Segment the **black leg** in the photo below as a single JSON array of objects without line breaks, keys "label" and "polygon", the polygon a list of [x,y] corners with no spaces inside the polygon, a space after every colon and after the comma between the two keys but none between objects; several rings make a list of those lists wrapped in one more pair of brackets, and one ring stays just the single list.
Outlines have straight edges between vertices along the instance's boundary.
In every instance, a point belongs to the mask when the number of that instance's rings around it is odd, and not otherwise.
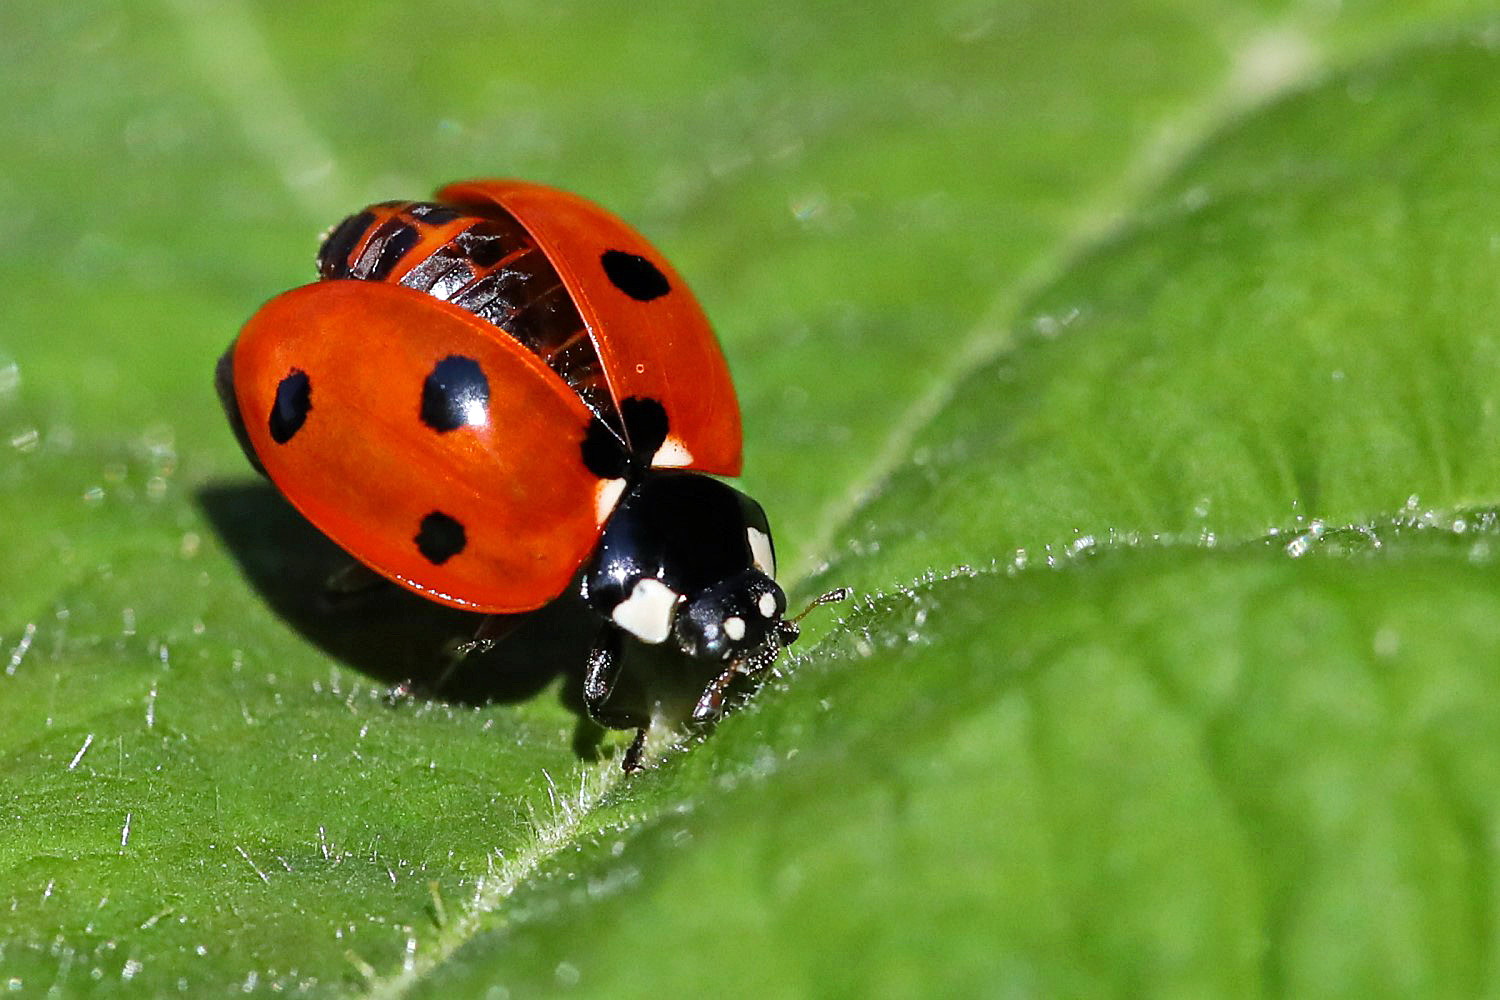
[{"label": "black leg", "polygon": [[640,727],[626,750],[621,762],[622,770],[628,773],[634,773],[642,770],[643,766],[642,760],[644,752],[644,746],[647,734],[647,727]]},{"label": "black leg", "polygon": [[390,582],[368,567],[356,561],[350,560],[334,571],[325,579],[322,589],[322,597],[325,606],[332,610],[345,609],[359,606],[364,600],[388,586]]},{"label": "black leg", "polygon": [[[585,704],[590,716],[602,725],[611,728],[619,727],[619,721],[606,718],[603,713],[604,707],[613,691],[623,663],[621,630],[611,624],[606,624],[601,629],[587,660],[583,690]],[[622,770],[630,774],[641,770],[647,731],[647,726],[639,726],[621,761]]]},{"label": "black leg", "polygon": [[523,618],[519,614],[496,614],[485,616],[471,640],[449,644],[447,652],[447,661],[431,690],[439,692],[443,690],[454,673],[468,656],[487,653],[514,630]]},{"label": "black leg", "polygon": [[769,668],[775,661],[784,645],[792,640],[785,640],[779,644],[770,643],[748,658],[732,663],[710,682],[701,695],[692,713],[692,721],[702,723],[718,718],[722,713],[725,696],[735,677],[741,675],[754,678]]},{"label": "black leg", "polygon": [[612,692],[617,681],[622,663],[622,642],[620,630],[612,624],[607,624],[602,627],[587,661],[583,691],[585,704],[590,716],[603,724],[609,725],[601,716],[602,708]]},{"label": "black leg", "polygon": [[481,622],[472,639],[455,646],[452,651],[457,660],[472,654],[482,654],[488,652],[515,629],[521,620],[521,615],[495,615],[487,615]]},{"label": "black leg", "polygon": [[706,722],[717,718],[722,712],[724,699],[730,685],[739,673],[738,664],[730,666],[720,673],[703,691],[692,712],[692,721],[697,722]]}]

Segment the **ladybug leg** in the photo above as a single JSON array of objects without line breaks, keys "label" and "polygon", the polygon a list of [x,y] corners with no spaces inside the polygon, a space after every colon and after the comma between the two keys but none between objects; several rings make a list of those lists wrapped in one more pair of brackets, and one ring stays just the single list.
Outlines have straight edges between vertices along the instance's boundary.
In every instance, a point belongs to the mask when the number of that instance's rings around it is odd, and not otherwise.
[{"label": "ladybug leg", "polygon": [[[604,625],[587,660],[584,682],[584,701],[590,716],[602,724],[611,725],[602,716],[603,707],[613,690],[622,666],[622,632],[613,625]],[[640,726],[621,760],[621,769],[630,774],[641,770],[648,727]]]},{"label": "ladybug leg", "polygon": [[634,773],[643,769],[642,761],[644,754],[644,749],[648,728],[640,727],[626,750],[621,762],[622,770],[628,773]]},{"label": "ladybug leg", "polygon": [[601,715],[603,706],[612,692],[619,675],[623,660],[621,631],[610,623],[602,628],[590,653],[586,664],[583,693],[586,707],[591,717],[602,722]]},{"label": "ladybug leg", "polygon": [[[776,641],[769,643],[757,653],[745,659],[733,662],[707,685],[696,704],[692,713],[692,721],[702,723],[718,718],[722,714],[724,700],[730,686],[737,676],[755,677],[770,667],[784,646],[792,641],[778,635]],[[795,625],[791,636],[795,639]]]},{"label": "ladybug leg", "polygon": [[323,585],[323,598],[330,606],[337,607],[347,605],[386,586],[390,582],[360,562],[350,560],[326,578]]},{"label": "ladybug leg", "polygon": [[469,655],[487,653],[518,627],[523,615],[485,615],[471,640],[449,644],[447,652],[447,663],[435,682],[434,690],[442,691],[453,674]]},{"label": "ladybug leg", "polygon": [[413,681],[408,678],[397,683],[388,688],[384,695],[383,700],[387,707],[394,707],[412,697],[413,691]]},{"label": "ladybug leg", "polygon": [[513,631],[519,623],[521,615],[499,615],[488,615],[482,620],[471,640],[456,644],[452,649],[454,663],[472,654],[482,654],[488,652]]},{"label": "ladybug leg", "polygon": [[700,696],[692,712],[692,721],[701,723],[717,718],[722,712],[723,704],[728,688],[740,671],[738,664],[732,664],[710,682]]}]

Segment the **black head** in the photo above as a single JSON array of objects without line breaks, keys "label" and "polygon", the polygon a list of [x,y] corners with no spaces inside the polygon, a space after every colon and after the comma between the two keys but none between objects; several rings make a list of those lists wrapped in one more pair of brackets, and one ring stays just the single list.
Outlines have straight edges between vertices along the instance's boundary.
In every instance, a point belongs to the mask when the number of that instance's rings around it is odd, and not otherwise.
[{"label": "black head", "polygon": [[756,569],[750,569],[687,596],[674,621],[673,635],[682,651],[693,658],[733,662],[748,659],[765,650],[778,650],[796,637],[797,627],[785,621],[786,601],[784,592],[768,575]]}]

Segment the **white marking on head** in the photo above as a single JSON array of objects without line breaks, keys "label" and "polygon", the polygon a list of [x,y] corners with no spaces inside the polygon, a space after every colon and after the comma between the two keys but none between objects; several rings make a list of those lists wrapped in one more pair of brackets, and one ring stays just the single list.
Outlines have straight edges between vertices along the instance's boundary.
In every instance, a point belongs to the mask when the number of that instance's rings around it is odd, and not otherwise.
[{"label": "white marking on head", "polygon": [[624,478],[601,480],[596,488],[595,507],[596,524],[602,526],[610,517],[624,492],[627,484]]},{"label": "white marking on head", "polygon": [[774,579],[776,574],[776,570],[772,544],[768,534],[752,526],[747,526],[747,536],[752,556],[752,560],[755,567]]},{"label": "white marking on head", "polygon": [[629,597],[615,606],[610,615],[615,624],[645,642],[655,644],[663,642],[670,636],[673,618],[680,596],[660,581],[652,578],[643,578],[635,584]]},{"label": "white marking on head", "polygon": [[732,641],[737,642],[743,639],[747,630],[746,622],[738,616],[730,616],[723,621],[723,629],[727,637]]},{"label": "white marking on head", "polygon": [[762,615],[767,618],[771,618],[775,616],[777,612],[777,603],[774,594],[770,592],[763,593],[758,601],[758,607]]},{"label": "white marking on head", "polygon": [[695,460],[686,447],[678,438],[669,435],[654,455],[651,461],[652,467],[679,468],[689,467]]}]

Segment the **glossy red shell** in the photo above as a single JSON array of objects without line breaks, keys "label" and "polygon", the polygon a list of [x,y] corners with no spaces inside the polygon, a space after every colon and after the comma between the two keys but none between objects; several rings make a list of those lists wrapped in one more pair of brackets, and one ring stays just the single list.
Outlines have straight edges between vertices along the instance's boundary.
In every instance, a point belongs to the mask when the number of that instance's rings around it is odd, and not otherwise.
[{"label": "glossy red shell", "polygon": [[[553,188],[519,181],[491,180],[454,183],[438,191],[439,201],[458,204],[495,204],[512,214],[538,242],[562,278],[589,329],[616,402],[634,396],[656,399],[664,405],[670,419],[669,444],[675,438],[689,458],[669,464],[718,475],[737,476],[741,470],[741,424],[737,399],[725,359],[708,320],[685,282],[640,234],[616,216],[584,198]],[[612,250],[646,257],[668,280],[670,292],[645,303],[623,294],[606,280],[598,264],[602,254]]]},{"label": "glossy red shell", "polygon": [[[537,608],[562,592],[592,550],[623,480],[601,480],[584,462],[580,449],[593,415],[563,379],[504,330],[457,306],[391,281],[330,280],[298,288],[274,298],[250,319],[232,349],[233,394],[250,446],[273,482],[312,523],[352,555],[397,583],[444,604],[486,612],[514,612]],[[462,206],[492,203],[511,213],[543,249],[585,321],[616,404],[635,395],[658,400],[668,415],[668,444],[657,453],[662,463],[724,475],[739,473],[741,443],[738,405],[722,354],[701,309],[681,279],[632,228],[595,205],[565,192],[520,182],[492,181],[451,185],[439,199]],[[483,420],[439,433],[420,418],[422,385],[437,363],[455,355],[475,361],[488,379],[488,404]],[[646,257],[666,278],[671,290],[646,302],[621,293],[598,267],[601,255],[611,250]],[[273,434],[274,414],[290,378],[305,389],[303,417],[293,433]],[[436,558],[418,539],[434,516],[457,528]]]}]

